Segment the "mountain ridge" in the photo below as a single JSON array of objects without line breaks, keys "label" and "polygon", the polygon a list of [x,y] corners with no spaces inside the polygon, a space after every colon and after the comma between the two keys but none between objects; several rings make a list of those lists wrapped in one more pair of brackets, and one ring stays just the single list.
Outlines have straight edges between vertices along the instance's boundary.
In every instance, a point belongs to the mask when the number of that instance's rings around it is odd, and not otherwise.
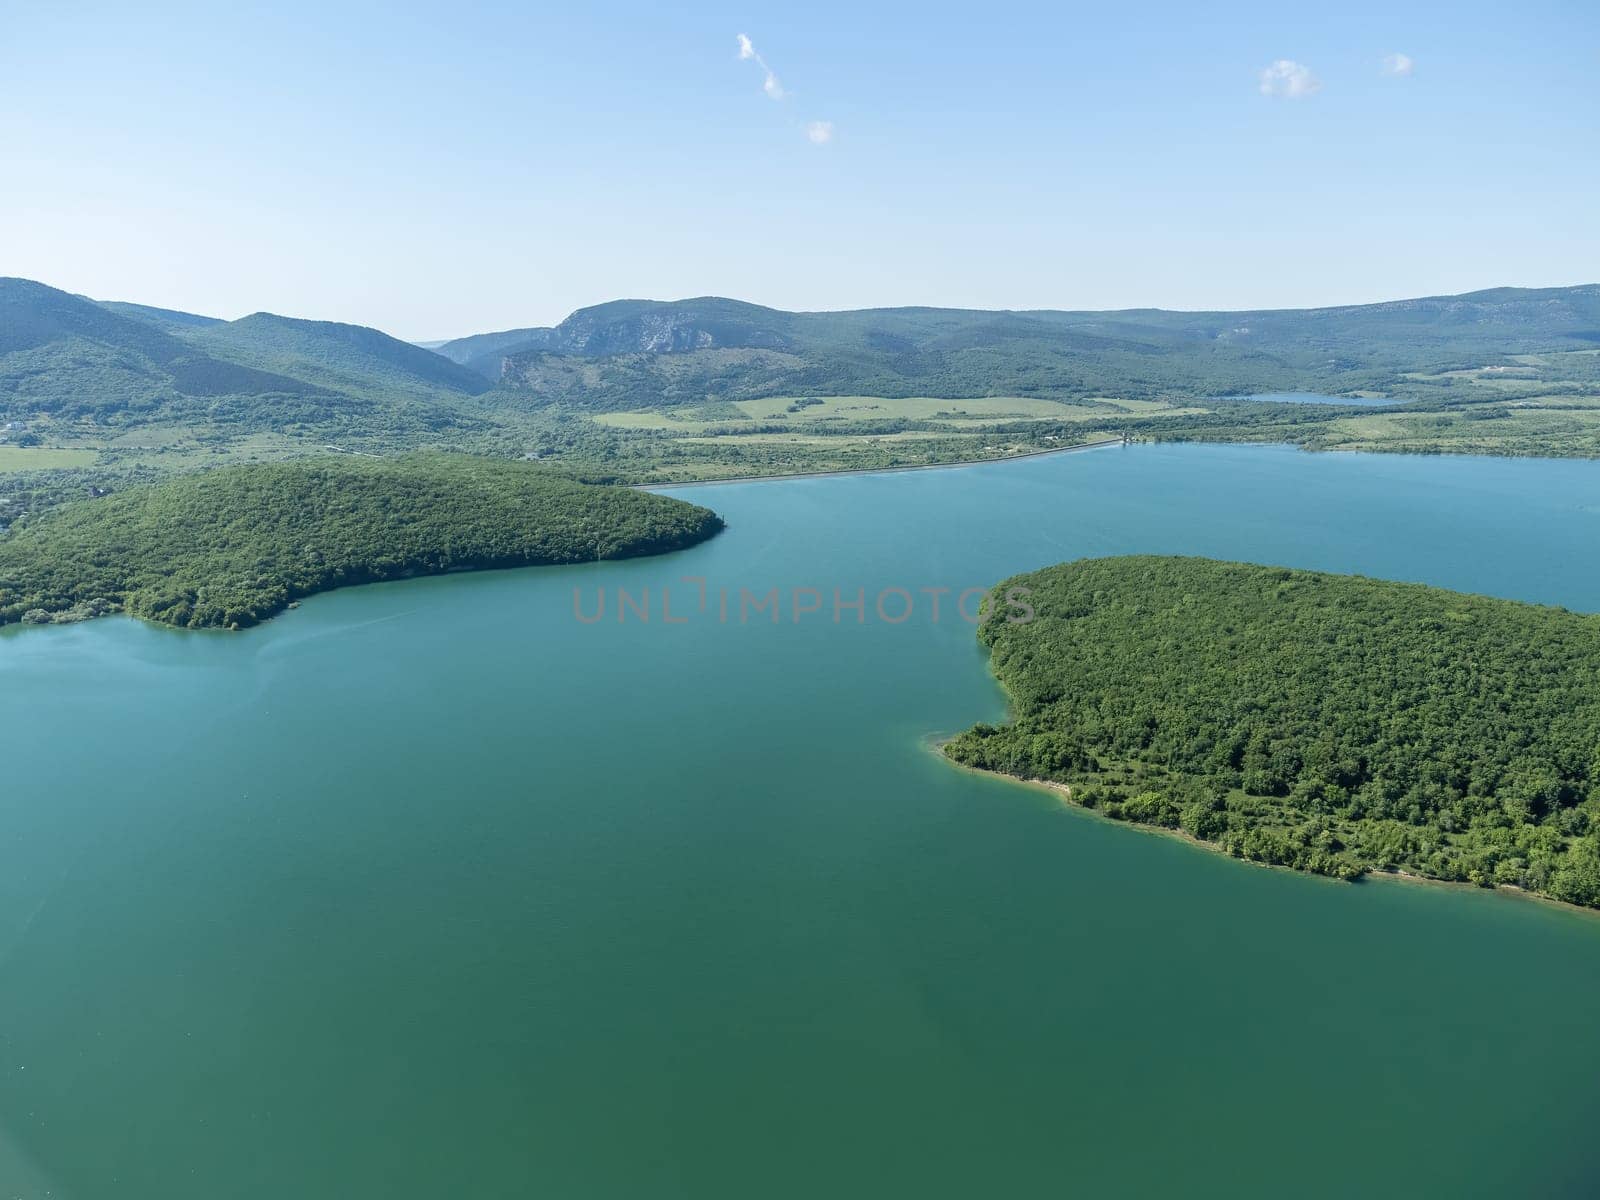
[{"label": "mountain ridge", "polygon": [[356,436],[376,430],[401,431],[418,438],[437,428],[482,425],[482,418],[452,407],[488,389],[489,383],[442,357],[367,328],[257,314],[232,322],[117,302],[104,304],[29,280],[0,277],[0,411],[12,418],[66,419],[101,428],[160,424],[217,430],[291,432],[326,437]]},{"label": "mountain ridge", "polygon": [[792,394],[964,397],[998,395],[1089,397],[1111,388],[1132,399],[1306,390],[1335,393],[1385,389],[1398,377],[1498,355],[1590,348],[1600,343],[1600,284],[1544,289],[1493,288],[1472,293],[1300,310],[1184,311],[1144,309],[1106,311],[949,309],[922,307],[791,313],[712,296],[679,301],[616,301],[579,310],[557,325],[447,342],[439,351],[533,402],[576,405],[601,411]]},{"label": "mountain ridge", "polygon": [[926,306],[794,313],[715,295],[670,301],[622,299],[578,309],[557,325],[471,335],[428,349],[365,326],[257,312],[230,322],[121,302],[102,304],[31,281],[0,278],[0,408],[12,414],[62,416],[108,424],[198,424],[344,440],[377,431],[415,442],[443,429],[477,429],[547,411],[593,414],[791,396],[978,398],[1004,396],[1083,400],[1106,396],[1187,404],[1233,395],[1303,391],[1330,394],[1435,395],[1441,375],[1455,369],[1514,366],[1514,356],[1600,347],[1600,283],[1553,288],[1504,288],[1328,308],[1192,312],[1160,309],[1090,311],[953,309]]},{"label": "mountain ridge", "polygon": [[474,395],[488,389],[481,378],[436,353],[393,337],[374,328],[339,322],[306,319],[259,311],[233,321],[205,327],[186,336],[194,344],[213,348],[233,359],[280,363],[295,359],[301,377],[338,386],[363,385],[374,377],[390,379],[402,386],[407,377],[431,387],[463,395]]}]

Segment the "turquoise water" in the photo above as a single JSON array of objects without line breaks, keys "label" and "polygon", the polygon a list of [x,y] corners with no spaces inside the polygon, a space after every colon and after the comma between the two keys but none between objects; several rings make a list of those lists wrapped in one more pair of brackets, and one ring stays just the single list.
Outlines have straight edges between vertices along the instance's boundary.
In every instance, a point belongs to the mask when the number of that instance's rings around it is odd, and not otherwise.
[{"label": "turquoise water", "polygon": [[[725,535],[672,558],[414,581],[333,593],[245,634],[183,634],[123,620],[0,633],[0,1167],[1,1195],[69,1197],[900,1197],[1187,1195],[1593,1196],[1600,1175],[1591,1117],[1600,1087],[1600,920],[1510,897],[1384,882],[1348,886],[1249,866],[1058,806],[1048,794],[948,769],[923,740],[1003,713],[970,627],[945,608],[934,623],[921,588],[984,586],[1012,572],[1092,553],[1183,552],[1345,570],[1600,610],[1600,463],[1304,454],[1254,447],[1134,446],[944,471],[702,487],[682,492],[728,517]],[[782,589],[782,622],[738,621],[738,589]],[[616,588],[651,593],[651,621],[616,620]],[[873,600],[897,587],[919,605],[902,624],[879,619]],[[865,620],[832,621],[832,590],[866,596]],[[816,589],[824,611],[792,620],[793,588]],[[684,621],[662,623],[661,588]]]}]

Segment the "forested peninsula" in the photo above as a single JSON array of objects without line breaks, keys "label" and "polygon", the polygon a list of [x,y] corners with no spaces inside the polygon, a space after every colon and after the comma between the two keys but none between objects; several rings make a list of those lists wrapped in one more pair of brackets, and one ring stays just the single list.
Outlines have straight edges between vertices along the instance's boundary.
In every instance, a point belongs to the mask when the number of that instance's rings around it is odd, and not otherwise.
[{"label": "forested peninsula", "polygon": [[1573,904],[1600,908],[1600,617],[1410,584],[1195,558],[1123,557],[1071,562],[1008,580],[1000,588],[1027,587],[1035,619],[1013,624],[1017,609],[1000,606],[978,629],[1014,708],[1010,724],[977,726],[945,744],[947,757],[962,765],[1066,785],[1070,800],[1118,819],[1178,830],[1238,857],[1348,879],[1376,870],[1489,886],[1509,885]]},{"label": "forested peninsula", "polygon": [[0,536],[0,622],[56,623],[123,611],[159,623],[188,628],[241,628],[264,620],[304,596],[348,585],[459,570],[571,563],[654,554],[689,546],[719,532],[723,521],[707,508],[630,489],[577,482],[540,466],[454,455],[421,454],[383,460],[348,456],[220,468],[61,506]]}]

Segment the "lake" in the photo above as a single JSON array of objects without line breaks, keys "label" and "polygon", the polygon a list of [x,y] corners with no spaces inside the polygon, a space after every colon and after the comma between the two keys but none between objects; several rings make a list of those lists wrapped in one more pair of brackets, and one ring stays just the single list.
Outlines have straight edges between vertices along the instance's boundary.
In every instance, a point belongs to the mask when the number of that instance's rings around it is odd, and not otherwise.
[{"label": "lake", "polygon": [[[1175,551],[1366,574],[1600,610],[1600,462],[1307,454],[1283,448],[1139,445],[948,470],[696,487],[680,494],[723,512],[730,527],[716,540],[669,558],[411,581],[333,593],[244,634],[187,634],[123,620],[0,633],[0,1180],[8,1197],[360,1197],[736,1198],[1215,1195],[1593,1196],[1600,1181],[1592,1114],[1600,1093],[1600,918],[1480,891],[1376,881],[1350,886],[1253,866],[1062,807],[1046,792],[949,769],[925,742],[1004,711],[958,599],[1011,573],[1086,555]],[[777,587],[780,621],[752,606]]]}]

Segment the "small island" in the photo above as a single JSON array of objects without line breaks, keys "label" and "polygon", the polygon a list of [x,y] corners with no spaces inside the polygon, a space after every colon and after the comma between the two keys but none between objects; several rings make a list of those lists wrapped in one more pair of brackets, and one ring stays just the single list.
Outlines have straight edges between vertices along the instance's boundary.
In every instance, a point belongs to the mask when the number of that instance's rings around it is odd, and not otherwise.
[{"label": "small island", "polygon": [[391,459],[345,456],[218,468],[60,506],[0,537],[0,622],[56,623],[119,612],[182,628],[243,628],[269,618],[303,597],[344,586],[453,571],[560,564],[657,554],[693,545],[718,533],[723,520],[706,508],[628,488],[582,483],[537,465],[459,455],[417,454]]},{"label": "small island", "polygon": [[1374,870],[1486,886],[1509,886],[1572,904],[1600,908],[1600,616],[1361,577],[1187,558],[1137,556],[1079,561],[1012,578],[999,589],[1028,588],[1034,619],[1018,624],[1019,609],[1002,605],[988,613],[978,632],[1014,708],[1010,724],[977,726],[944,744],[947,757],[965,766],[1058,785],[1073,802],[1117,819],[1174,830],[1238,857],[1346,879]]}]

